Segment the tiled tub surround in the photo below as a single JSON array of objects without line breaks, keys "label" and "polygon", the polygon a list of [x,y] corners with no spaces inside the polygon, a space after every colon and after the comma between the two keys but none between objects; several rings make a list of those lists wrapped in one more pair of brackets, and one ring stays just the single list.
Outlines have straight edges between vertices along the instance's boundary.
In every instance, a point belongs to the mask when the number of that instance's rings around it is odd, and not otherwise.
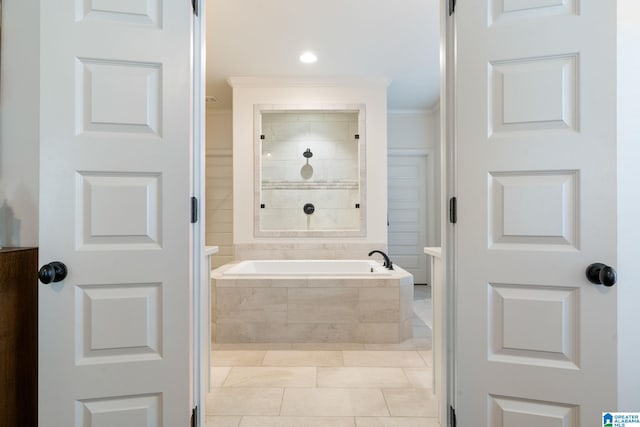
[{"label": "tiled tub surround", "polygon": [[217,343],[399,343],[412,337],[412,320],[413,276],[398,266],[394,271],[385,270],[382,274],[370,273],[344,275],[266,274],[237,275],[224,273],[237,264],[231,263],[212,271],[213,300],[212,315],[213,340]]}]

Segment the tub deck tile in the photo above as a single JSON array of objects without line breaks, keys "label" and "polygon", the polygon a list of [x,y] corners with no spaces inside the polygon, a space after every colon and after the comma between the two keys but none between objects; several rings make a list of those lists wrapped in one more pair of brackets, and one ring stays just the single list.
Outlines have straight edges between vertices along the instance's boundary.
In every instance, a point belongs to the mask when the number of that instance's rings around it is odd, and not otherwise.
[{"label": "tub deck tile", "polygon": [[392,288],[375,288],[371,289],[360,289],[358,297],[358,307],[359,313],[358,320],[361,322],[398,322],[400,310],[400,297],[398,289]]},{"label": "tub deck tile", "polygon": [[249,277],[233,276],[225,277],[215,274],[213,279],[216,307],[213,311],[215,338],[218,343],[316,343],[321,342],[377,344],[400,343],[412,337],[413,326],[413,277],[399,268],[390,273],[390,277],[286,276]]},{"label": "tub deck tile", "polygon": [[288,319],[289,323],[298,322],[310,323],[308,322],[332,323],[353,322],[357,321],[358,311],[358,289],[334,288],[308,288],[306,289],[288,289]]}]

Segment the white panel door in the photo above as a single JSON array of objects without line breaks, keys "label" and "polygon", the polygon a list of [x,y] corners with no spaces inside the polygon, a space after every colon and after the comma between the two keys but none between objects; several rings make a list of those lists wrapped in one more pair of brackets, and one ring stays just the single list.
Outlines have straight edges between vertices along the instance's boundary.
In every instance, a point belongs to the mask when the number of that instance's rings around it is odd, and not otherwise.
[{"label": "white panel door", "polygon": [[427,246],[427,180],[426,175],[427,157],[423,155],[396,155],[390,154],[388,160],[388,217],[389,222],[388,233],[388,251],[392,261],[408,271],[414,276],[414,283],[419,284],[428,283],[429,272],[427,260],[424,254],[424,247]]},{"label": "white panel door", "polygon": [[616,289],[592,284],[585,277],[586,266],[597,261],[616,267],[616,76],[615,3],[601,0],[479,0],[458,3],[455,18],[457,45],[456,82],[456,128],[458,144],[457,304],[457,418],[460,426],[523,427],[535,426],[600,427],[602,412],[616,409]]},{"label": "white panel door", "polygon": [[192,14],[190,3],[165,0],[61,0],[41,2],[41,107],[40,264],[57,260],[65,263],[69,272],[65,280],[39,287],[39,426],[187,426],[190,418],[190,262],[189,225],[191,102],[191,36]]}]

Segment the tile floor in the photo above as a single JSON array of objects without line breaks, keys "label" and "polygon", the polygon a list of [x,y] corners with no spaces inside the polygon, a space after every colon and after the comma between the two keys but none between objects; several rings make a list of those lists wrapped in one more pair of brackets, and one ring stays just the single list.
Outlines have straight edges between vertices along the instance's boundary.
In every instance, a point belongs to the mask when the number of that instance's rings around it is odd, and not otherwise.
[{"label": "tile floor", "polygon": [[214,345],[212,353],[211,392],[207,398],[206,427],[348,427],[438,427],[432,391],[431,321],[431,304],[429,287],[416,285],[414,295],[414,338],[399,344],[226,344]]}]

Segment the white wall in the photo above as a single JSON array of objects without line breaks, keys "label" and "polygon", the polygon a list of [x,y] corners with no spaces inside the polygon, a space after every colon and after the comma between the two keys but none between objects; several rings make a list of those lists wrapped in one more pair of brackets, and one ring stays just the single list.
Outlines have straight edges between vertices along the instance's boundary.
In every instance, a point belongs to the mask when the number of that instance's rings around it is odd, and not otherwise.
[{"label": "white wall", "polygon": [[[367,216],[366,220],[367,230],[365,237],[343,237],[340,241],[367,243],[386,246],[387,239],[386,232],[387,178],[386,174],[387,136],[386,97],[387,81],[382,79],[339,81],[301,80],[295,81],[284,79],[268,80],[235,78],[231,80],[233,88],[233,133],[234,147],[233,151],[234,185],[234,244],[284,243],[289,239],[283,238],[254,238],[254,158],[253,154],[254,136],[254,105],[272,105],[280,107],[288,105],[293,109],[302,107],[315,109],[338,104],[366,104],[366,120]],[[335,238],[304,238],[305,242],[321,243],[326,241],[335,242]],[[290,238],[290,242],[299,242],[301,239]]]},{"label": "white wall", "polygon": [[39,1],[2,0],[2,52],[0,76],[0,246],[38,246],[39,141]]},{"label": "white wall", "polygon": [[399,149],[434,150],[435,140],[435,114],[431,111],[411,111],[391,110],[388,114],[388,150]]},{"label": "white wall", "polygon": [[618,376],[618,411],[640,411],[640,365],[637,358],[640,353],[640,344],[638,304],[640,300],[640,272],[637,266],[640,254],[640,191],[638,185],[640,178],[638,167],[640,163],[640,122],[638,122],[640,93],[640,80],[637,73],[640,68],[640,57],[637,50],[640,45],[640,2],[636,0],[618,0],[618,120],[618,263],[617,267],[618,279]]}]

